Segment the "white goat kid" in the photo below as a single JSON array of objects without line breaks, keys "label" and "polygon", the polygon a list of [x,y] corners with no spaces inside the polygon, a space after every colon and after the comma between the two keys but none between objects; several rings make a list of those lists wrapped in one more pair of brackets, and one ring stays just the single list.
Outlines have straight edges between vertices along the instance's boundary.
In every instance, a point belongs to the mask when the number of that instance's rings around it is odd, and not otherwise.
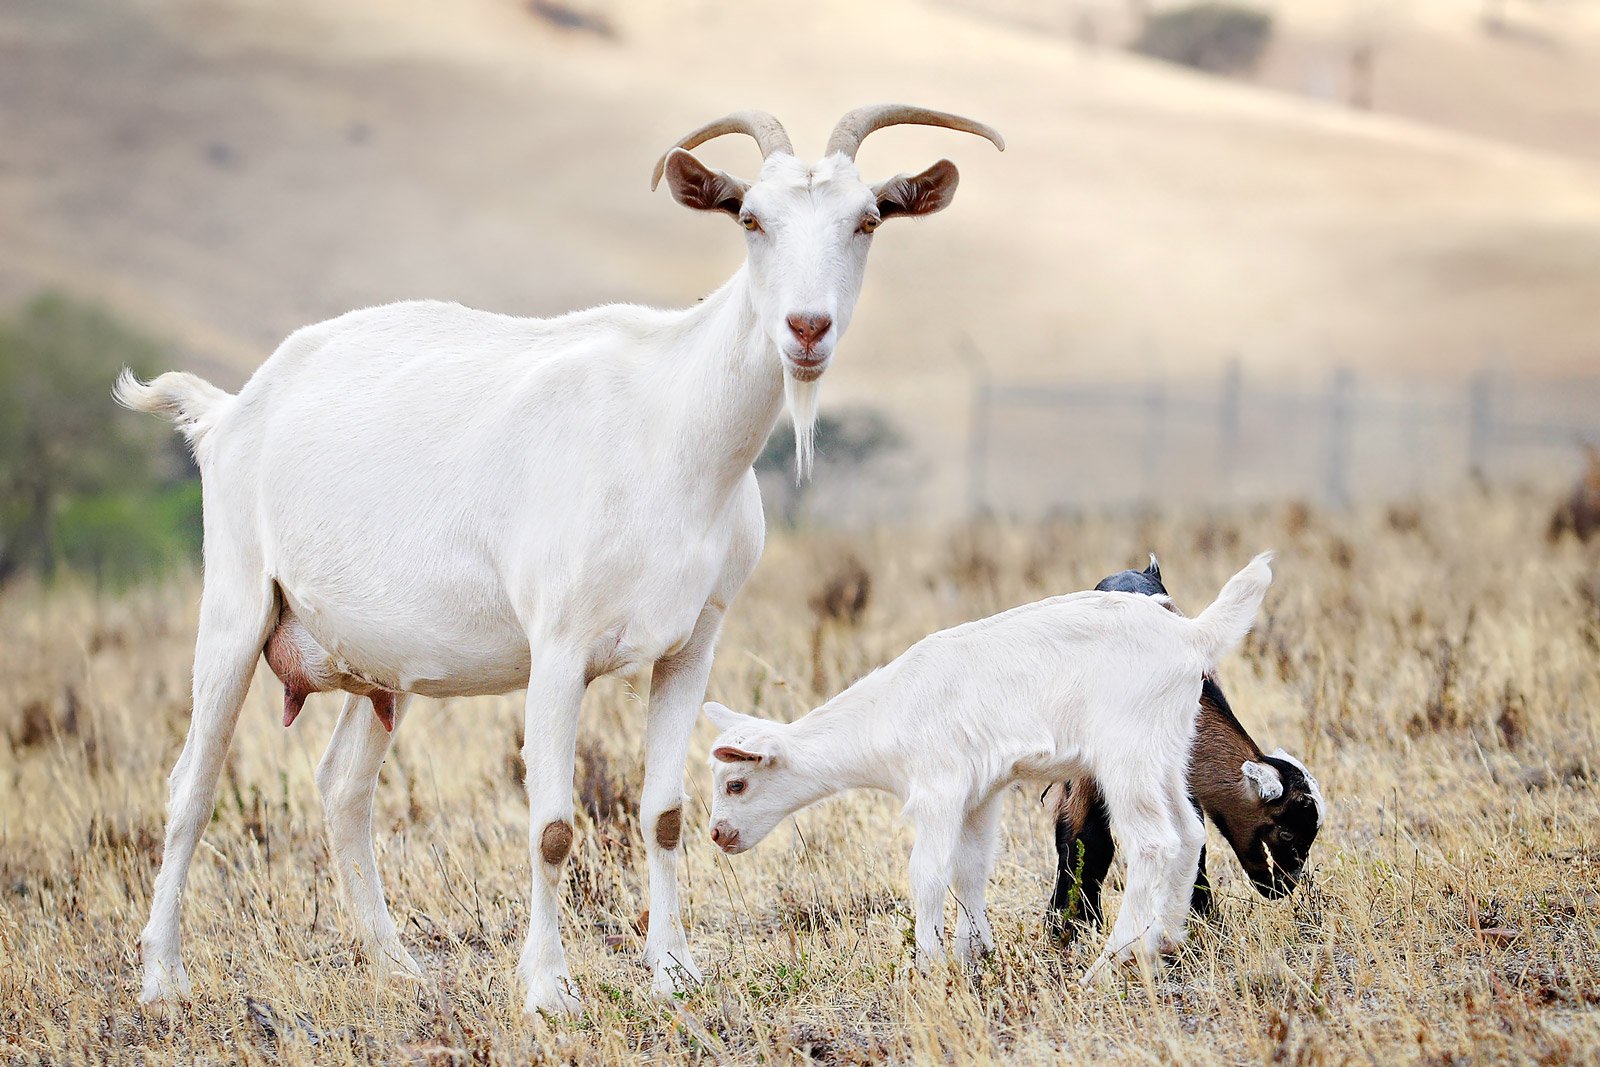
[{"label": "white goat kid", "polygon": [[1083,981],[1088,982],[1110,960],[1135,954],[1156,966],[1160,954],[1183,940],[1191,886],[1205,832],[1188,798],[1187,773],[1203,677],[1248,632],[1271,581],[1270,554],[1261,554],[1227,583],[1212,606],[1192,621],[1167,609],[1161,599],[1121,592],[1085,592],[1048,599],[932,635],[791,725],[762,720],[707,702],[708,717],[722,732],[714,745],[713,841],[730,854],[755,846],[788,814],[841,790],[874,787],[897,795],[917,831],[909,867],[918,965],[925,968],[943,955],[944,898],[952,890],[957,903],[956,949],[963,961],[994,947],[984,901],[1004,791],[1018,781],[1050,782],[1089,773],[1100,781],[1111,820],[1129,857],[1125,897],[1114,931]]},{"label": "white goat kid", "polygon": [[[375,960],[420,975],[387,910],[370,830],[376,778],[409,693],[443,697],[526,691],[525,743],[533,873],[528,935],[519,964],[529,1010],[577,1010],[559,929],[559,876],[571,843],[575,735],[584,688],[598,675],[651,676],[642,806],[653,918],[644,949],[659,992],[699,980],[679,917],[676,876],[685,758],[723,614],[763,550],[764,522],[752,465],[788,396],[806,460],[815,388],[856,303],[873,230],[884,217],[930,214],[951,202],[958,176],[949,162],[869,187],[852,162],[861,138],[886,125],[912,123],[958,128],[1003,143],[989,127],[940,112],[884,105],[847,113],[814,166],[798,160],[780,123],[763,112],[738,112],[688,135],[657,164],[680,204],[735,216],[746,230],[747,260],[731,280],[696,306],[679,312],[613,305],[546,320],[508,317],[441,303],[403,303],[351,313],[292,334],[235,397],[181,372],[142,385],[125,374],[115,394],[127,406],[172,417],[190,438],[204,488],[205,578],[194,667],[192,723],[172,776],[164,860],[142,941],[146,1001],[190,990],[179,948],[183,888],[242,702],[262,651],[286,683],[286,725],[308,692],[340,687],[349,693],[318,773],[335,863],[355,927]],[[765,159],[754,184],[706,168],[685,150],[727,132],[752,135]]]}]

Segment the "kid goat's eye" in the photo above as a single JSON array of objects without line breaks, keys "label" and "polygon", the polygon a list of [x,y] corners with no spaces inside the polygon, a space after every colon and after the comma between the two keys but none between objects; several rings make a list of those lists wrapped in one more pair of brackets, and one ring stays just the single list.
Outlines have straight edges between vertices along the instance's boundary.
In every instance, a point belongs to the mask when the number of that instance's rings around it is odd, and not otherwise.
[{"label": "kid goat's eye", "polygon": [[748,215],[740,216],[739,222],[747,231],[754,232],[760,231],[761,227],[758,221],[754,216]]},{"label": "kid goat's eye", "polygon": [[744,780],[734,780],[727,783],[726,792],[730,795],[736,795],[742,793],[747,785]]},{"label": "kid goat's eye", "polygon": [[857,232],[864,234],[872,234],[880,224],[881,219],[874,217],[865,217],[859,225]]}]

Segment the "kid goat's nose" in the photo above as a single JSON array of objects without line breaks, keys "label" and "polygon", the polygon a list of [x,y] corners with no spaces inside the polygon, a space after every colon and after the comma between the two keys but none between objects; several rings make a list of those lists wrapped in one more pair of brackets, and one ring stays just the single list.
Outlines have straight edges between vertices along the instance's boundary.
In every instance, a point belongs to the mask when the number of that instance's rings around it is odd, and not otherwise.
[{"label": "kid goat's nose", "polygon": [[803,314],[798,313],[787,316],[787,322],[791,330],[803,345],[808,349],[814,346],[819,339],[828,331],[832,324],[831,316],[817,314]]}]

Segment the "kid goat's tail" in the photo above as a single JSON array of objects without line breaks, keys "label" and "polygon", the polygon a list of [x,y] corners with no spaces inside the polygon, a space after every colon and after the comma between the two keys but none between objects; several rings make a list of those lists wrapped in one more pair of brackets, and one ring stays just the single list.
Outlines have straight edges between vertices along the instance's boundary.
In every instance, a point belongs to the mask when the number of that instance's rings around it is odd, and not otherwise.
[{"label": "kid goat's tail", "polygon": [[1196,648],[1208,673],[1214,669],[1223,656],[1239,643],[1249,632],[1272,580],[1270,562],[1274,553],[1268,551],[1257,555],[1247,566],[1228,581],[1212,604],[1193,620]]},{"label": "kid goat's tail", "polygon": [[174,422],[187,439],[192,451],[197,451],[202,440],[213,427],[234,396],[192,374],[184,372],[167,372],[147,383],[141,382],[125,367],[114,385],[113,396],[119,404],[133,410],[155,414]]}]

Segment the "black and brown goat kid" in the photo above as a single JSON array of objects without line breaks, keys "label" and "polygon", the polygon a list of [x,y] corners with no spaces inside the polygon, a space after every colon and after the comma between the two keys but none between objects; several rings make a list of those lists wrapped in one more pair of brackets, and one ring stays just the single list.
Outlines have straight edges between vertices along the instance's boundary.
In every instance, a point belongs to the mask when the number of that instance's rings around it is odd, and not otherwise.
[{"label": "black and brown goat kid", "polygon": [[[1319,786],[1302,763],[1281,749],[1266,756],[1237,720],[1217,682],[1207,676],[1203,683],[1196,736],[1189,774],[1190,798],[1201,818],[1209,817],[1228,841],[1258,892],[1269,899],[1279,898],[1294,890],[1323,819],[1325,805]],[[1059,875],[1047,918],[1054,936],[1070,941],[1080,924],[1099,924],[1101,887],[1115,852],[1108,816],[1095,779],[1086,776],[1050,787],[1044,798],[1054,814]],[[1095,589],[1167,597],[1155,556],[1146,570],[1127,570],[1102,580]],[[1206,872],[1206,853],[1202,849],[1191,901],[1192,911],[1203,916],[1211,911],[1212,895]]]}]

